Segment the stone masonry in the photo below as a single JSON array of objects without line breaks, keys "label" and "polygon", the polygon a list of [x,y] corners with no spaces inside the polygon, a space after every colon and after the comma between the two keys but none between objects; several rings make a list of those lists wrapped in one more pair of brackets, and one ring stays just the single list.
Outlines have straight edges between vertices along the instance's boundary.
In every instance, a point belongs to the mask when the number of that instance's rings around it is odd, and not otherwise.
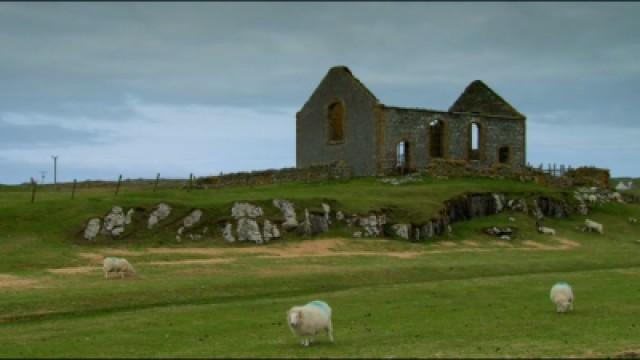
[{"label": "stone masonry", "polygon": [[[331,69],[296,116],[296,166],[300,168],[341,160],[350,167],[354,176],[388,175],[399,171],[408,172],[425,169],[433,159],[466,160],[474,167],[485,168],[501,163],[510,167],[514,171],[522,170],[526,163],[526,118],[480,80],[476,80],[469,85],[448,111],[443,111],[418,108],[402,108],[383,104],[343,65]],[[342,112],[332,113],[337,104]],[[336,139],[329,134],[341,134],[342,138]],[[472,131],[478,140],[472,145]],[[332,127],[341,127],[337,133]]]}]

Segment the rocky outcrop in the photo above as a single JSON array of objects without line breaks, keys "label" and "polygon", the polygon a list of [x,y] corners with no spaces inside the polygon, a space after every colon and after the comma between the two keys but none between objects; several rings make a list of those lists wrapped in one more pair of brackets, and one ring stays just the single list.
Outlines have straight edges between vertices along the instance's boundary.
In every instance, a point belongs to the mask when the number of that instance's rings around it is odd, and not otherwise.
[{"label": "rocky outcrop", "polygon": [[360,217],[358,224],[363,228],[363,232],[364,236],[369,237],[377,237],[383,234],[383,227],[386,222],[386,216],[372,214],[366,217]]},{"label": "rocky outcrop", "polygon": [[327,203],[322,203],[321,205],[323,209],[325,219],[327,223],[327,224],[331,224],[330,216],[330,212],[331,210],[330,205],[326,204]]},{"label": "rocky outcrop", "polygon": [[400,238],[407,240],[409,240],[409,238],[411,230],[411,225],[409,224],[395,224],[391,226],[391,229],[394,235]]},{"label": "rocky outcrop", "polygon": [[100,231],[101,221],[99,218],[92,218],[88,222],[83,234],[83,237],[87,240],[91,241],[95,239],[99,232]]},{"label": "rocky outcrop", "polygon": [[157,225],[161,221],[165,219],[170,215],[171,211],[171,207],[164,203],[160,203],[156,208],[150,215],[148,221],[148,229],[151,229]]},{"label": "rocky outcrop", "polygon": [[224,241],[228,243],[234,243],[236,240],[234,236],[233,237],[232,224],[230,223],[226,223],[222,233]]},{"label": "rocky outcrop", "polygon": [[231,211],[231,215],[236,219],[242,218],[243,217],[254,218],[258,217],[263,216],[263,211],[260,207],[247,203],[237,202],[239,203],[235,203]]},{"label": "rocky outcrop", "polygon": [[135,212],[135,210],[134,208],[130,208],[125,217],[125,225],[127,225],[131,224],[133,216]]},{"label": "rocky outcrop", "polygon": [[114,206],[109,214],[104,218],[102,230],[102,234],[106,235],[110,235],[115,237],[119,236],[124,232],[125,228],[125,216],[122,208],[118,206]]},{"label": "rocky outcrop", "polygon": [[294,229],[298,227],[298,223],[294,206],[292,203],[286,200],[274,199],[272,204],[279,209],[282,213],[285,220],[282,224],[282,228],[286,230]]},{"label": "rocky outcrop", "polygon": [[304,209],[304,220],[300,223],[296,229],[297,234],[300,235],[304,236],[308,236],[312,234],[311,229],[311,224],[310,217],[308,209]]},{"label": "rocky outcrop", "polygon": [[202,210],[198,209],[194,210],[187,216],[183,219],[183,224],[184,228],[189,228],[193,226],[199,222],[203,214]]},{"label": "rocky outcrop", "polygon": [[264,241],[257,222],[253,219],[244,217],[238,219],[237,226],[237,231],[238,241],[252,241],[258,244],[262,244]]},{"label": "rocky outcrop", "polygon": [[276,239],[280,238],[280,233],[277,227],[277,225],[272,223],[268,220],[264,220],[263,229],[263,238],[265,242],[269,242],[272,239]]}]

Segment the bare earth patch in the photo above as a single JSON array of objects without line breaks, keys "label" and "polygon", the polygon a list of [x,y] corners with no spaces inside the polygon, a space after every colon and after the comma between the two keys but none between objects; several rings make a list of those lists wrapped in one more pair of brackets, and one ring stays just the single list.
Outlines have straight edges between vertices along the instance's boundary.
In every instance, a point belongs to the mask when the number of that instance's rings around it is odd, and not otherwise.
[{"label": "bare earth patch", "polygon": [[[330,239],[308,240],[289,245],[264,246],[227,248],[150,248],[143,251],[134,251],[119,249],[103,249],[98,253],[83,252],[78,255],[86,259],[93,265],[101,264],[105,256],[113,255],[134,257],[155,254],[159,255],[182,254],[203,256],[203,259],[192,259],[139,262],[138,264],[145,264],[162,266],[183,265],[227,264],[238,260],[234,255],[253,254],[263,258],[292,258],[342,256],[385,256],[403,259],[411,259],[423,254],[436,254],[456,252],[478,252],[495,251],[498,247],[532,251],[561,250],[572,249],[581,246],[578,242],[563,238],[554,238],[560,244],[556,245],[545,244],[530,240],[522,241],[523,247],[515,247],[511,243],[495,240],[489,243],[493,248],[482,247],[477,241],[467,240],[458,243],[451,241],[440,241],[434,244],[434,247],[411,251],[373,250],[349,250],[349,239]],[[46,270],[55,274],[81,274],[99,270],[100,266],[81,266],[68,268],[50,269]],[[262,275],[269,276],[270,272],[277,272],[281,270],[269,270]],[[327,269],[316,269],[321,272]],[[378,241],[391,241],[382,239]]]},{"label": "bare earth patch", "polygon": [[37,287],[39,282],[36,280],[19,277],[14,275],[4,274],[0,274],[0,289],[5,288],[32,288]]},{"label": "bare earth patch", "polygon": [[179,265],[202,264],[226,264],[235,261],[235,258],[211,258],[209,259],[190,259],[184,260],[162,261],[153,261],[144,263],[142,264],[159,265]]},{"label": "bare earth patch", "polygon": [[476,242],[471,240],[464,240],[466,241],[462,241],[462,243],[468,246],[473,247],[477,247],[481,246]]},{"label": "bare earth patch", "polygon": [[47,269],[48,272],[56,274],[70,275],[75,274],[82,274],[87,273],[98,270],[102,270],[101,269],[100,267],[92,266],[81,266],[79,267],[58,268],[56,269]]}]

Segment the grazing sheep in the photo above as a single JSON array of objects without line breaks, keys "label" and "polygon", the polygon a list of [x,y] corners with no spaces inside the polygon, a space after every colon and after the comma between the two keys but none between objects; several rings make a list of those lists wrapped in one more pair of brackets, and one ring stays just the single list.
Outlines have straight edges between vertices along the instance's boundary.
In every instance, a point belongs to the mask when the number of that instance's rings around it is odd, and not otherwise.
[{"label": "grazing sheep", "polygon": [[542,226],[537,222],[536,223],[536,227],[538,232],[542,234],[555,236],[556,234],[555,230],[553,228]]},{"label": "grazing sheep", "polygon": [[134,276],[136,273],[133,267],[127,260],[123,258],[113,257],[106,257],[103,261],[103,270],[105,278],[109,278],[109,273],[115,273],[120,274],[120,277],[123,278],[128,275]]},{"label": "grazing sheep", "polygon": [[589,219],[585,219],[585,221],[584,223],[588,231],[594,231],[599,233],[602,234],[604,233],[603,229],[603,225]]},{"label": "grazing sheep", "polygon": [[556,309],[558,313],[563,313],[573,310],[574,297],[573,292],[571,287],[568,283],[564,282],[557,282],[551,289],[550,294],[550,298],[552,302],[556,305]]},{"label": "grazing sheep", "polygon": [[312,301],[303,306],[294,306],[288,311],[287,320],[289,327],[294,334],[302,338],[301,343],[304,346],[309,346],[314,336],[321,331],[326,331],[331,342],[333,342],[332,323],[331,319],[332,311],[328,304],[322,301]]}]

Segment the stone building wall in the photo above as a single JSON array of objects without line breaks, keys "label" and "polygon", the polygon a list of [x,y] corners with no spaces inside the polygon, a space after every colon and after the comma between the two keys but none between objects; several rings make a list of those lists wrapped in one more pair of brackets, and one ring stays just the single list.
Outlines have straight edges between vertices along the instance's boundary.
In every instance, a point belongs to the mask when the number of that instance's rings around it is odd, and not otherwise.
[{"label": "stone building wall", "polygon": [[[316,164],[339,160],[345,162],[352,168],[354,176],[368,176],[375,173],[376,157],[374,109],[378,101],[365,87],[360,84],[343,68],[332,68],[311,97],[296,116],[296,167],[306,167]],[[342,101],[345,108],[344,135],[344,142],[329,142],[328,113],[328,106],[334,101]]]},{"label": "stone building wall", "polygon": [[444,127],[443,134],[441,141],[444,148],[442,159],[461,160],[469,160],[469,153],[471,137],[471,123],[476,122],[480,128],[480,160],[469,161],[471,166],[482,167],[489,167],[498,162],[498,149],[504,145],[510,148],[510,157],[508,164],[514,172],[520,170],[525,164],[524,121],[519,119],[492,117],[460,113],[452,113],[434,110],[392,107],[385,107],[383,109],[384,127],[383,156],[380,158],[382,173],[391,173],[396,166],[397,158],[397,145],[402,141],[408,142],[408,168],[414,170],[424,169],[429,165],[432,159],[430,154],[431,130],[430,123],[437,120],[441,121]]}]

